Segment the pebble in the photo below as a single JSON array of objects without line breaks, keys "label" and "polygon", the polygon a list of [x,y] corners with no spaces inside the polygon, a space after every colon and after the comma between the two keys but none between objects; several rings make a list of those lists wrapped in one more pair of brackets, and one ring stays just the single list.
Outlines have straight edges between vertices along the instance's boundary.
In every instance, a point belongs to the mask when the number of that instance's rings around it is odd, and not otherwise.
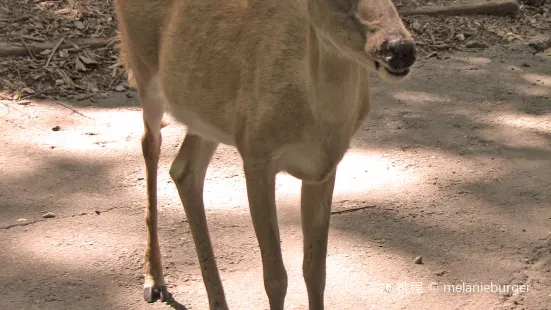
[{"label": "pebble", "polygon": [[422,256],[417,256],[414,261],[415,264],[423,264],[423,260]]},{"label": "pebble", "polygon": [[126,90],[126,87],[124,85],[120,84],[121,85],[117,85],[115,88],[116,91],[118,92],[122,92]]},{"label": "pebble", "polygon": [[84,22],[83,24],[81,21],[75,21],[74,25],[76,29],[77,28],[79,30],[84,30],[85,28]]},{"label": "pebble", "polygon": [[456,39],[460,41],[464,41],[465,39],[465,35],[462,33],[458,34],[455,36]]},{"label": "pebble", "polygon": [[60,131],[61,129],[61,127],[59,126],[54,126],[52,129],[52,131]]},{"label": "pebble", "polygon": [[466,47],[469,48],[488,48],[489,46],[489,45],[485,43],[472,40],[466,43]]},{"label": "pebble", "polygon": [[44,214],[41,216],[44,218],[55,218],[56,216],[55,214],[51,212],[48,212]]},{"label": "pebble", "polygon": [[411,26],[412,26],[413,29],[420,32],[423,30],[423,27],[420,22],[416,21],[414,21]]}]

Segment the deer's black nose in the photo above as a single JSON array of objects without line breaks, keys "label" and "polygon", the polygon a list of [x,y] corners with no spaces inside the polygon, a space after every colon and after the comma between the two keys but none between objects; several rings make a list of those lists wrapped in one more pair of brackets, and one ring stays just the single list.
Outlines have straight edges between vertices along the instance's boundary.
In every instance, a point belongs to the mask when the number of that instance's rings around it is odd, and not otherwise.
[{"label": "deer's black nose", "polygon": [[416,54],[415,47],[413,42],[408,40],[395,39],[390,41],[385,41],[381,46],[379,52],[381,57],[387,64],[391,70],[401,71],[406,69],[412,66],[416,60]]}]

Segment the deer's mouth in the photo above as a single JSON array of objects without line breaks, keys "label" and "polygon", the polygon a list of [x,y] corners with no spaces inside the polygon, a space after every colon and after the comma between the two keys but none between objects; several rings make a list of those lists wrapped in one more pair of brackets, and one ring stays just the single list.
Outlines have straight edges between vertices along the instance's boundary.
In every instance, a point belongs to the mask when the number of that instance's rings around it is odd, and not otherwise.
[{"label": "deer's mouth", "polygon": [[410,69],[408,68],[402,70],[398,70],[390,69],[389,67],[385,66],[382,65],[379,61],[376,60],[374,61],[375,65],[375,69],[376,67],[377,71],[384,70],[389,74],[396,77],[403,77],[407,76],[410,72]]}]

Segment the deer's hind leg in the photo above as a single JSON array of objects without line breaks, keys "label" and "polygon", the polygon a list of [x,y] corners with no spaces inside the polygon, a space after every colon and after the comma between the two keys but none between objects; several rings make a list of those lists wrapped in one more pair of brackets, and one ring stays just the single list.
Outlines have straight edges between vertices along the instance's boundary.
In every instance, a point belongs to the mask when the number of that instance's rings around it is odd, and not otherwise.
[{"label": "deer's hind leg", "polygon": [[209,304],[211,309],[228,309],[227,305],[209,234],[204,207],[203,196],[204,181],[208,165],[217,147],[218,143],[205,139],[200,136],[188,133],[183,142],[178,154],[171,167],[170,174],[176,185],[187,217],[194,242],[202,273],[203,280],[208,294]]}]

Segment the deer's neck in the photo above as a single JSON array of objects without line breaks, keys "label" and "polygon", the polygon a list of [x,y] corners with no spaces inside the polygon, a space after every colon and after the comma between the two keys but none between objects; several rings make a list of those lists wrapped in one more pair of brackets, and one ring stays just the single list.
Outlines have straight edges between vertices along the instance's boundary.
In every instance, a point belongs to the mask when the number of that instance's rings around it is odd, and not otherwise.
[{"label": "deer's neck", "polygon": [[360,103],[360,89],[361,81],[360,66],[347,57],[343,55],[326,39],[317,35],[313,27],[309,27],[307,43],[308,42],[308,75],[310,91],[310,103],[314,116],[324,121],[332,123],[351,123],[354,119],[357,113]]}]

